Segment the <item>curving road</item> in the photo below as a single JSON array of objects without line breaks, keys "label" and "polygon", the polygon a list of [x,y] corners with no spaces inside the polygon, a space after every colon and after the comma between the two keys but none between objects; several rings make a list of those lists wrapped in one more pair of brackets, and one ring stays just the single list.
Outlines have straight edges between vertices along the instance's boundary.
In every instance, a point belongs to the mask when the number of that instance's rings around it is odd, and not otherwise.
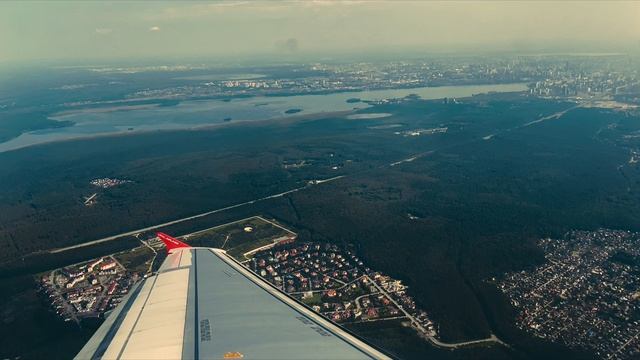
[{"label": "curving road", "polygon": [[427,331],[416,319],[391,297],[389,293],[372,279],[369,276],[365,275],[368,281],[376,287],[380,293],[384,294],[407,318],[411,321],[412,325],[416,327],[434,346],[453,349],[473,345],[477,345],[489,343],[495,343],[508,347],[510,346],[505,343],[493,334],[491,334],[488,338],[452,343],[447,343],[438,339],[434,336],[426,335]]}]

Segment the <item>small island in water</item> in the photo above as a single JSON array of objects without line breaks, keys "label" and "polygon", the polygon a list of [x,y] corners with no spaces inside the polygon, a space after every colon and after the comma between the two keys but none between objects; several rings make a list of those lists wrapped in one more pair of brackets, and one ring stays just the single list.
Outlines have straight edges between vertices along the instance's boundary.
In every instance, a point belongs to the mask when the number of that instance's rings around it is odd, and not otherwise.
[{"label": "small island in water", "polygon": [[302,111],[302,109],[296,108],[291,108],[293,109],[289,109],[284,112],[287,114],[293,114],[298,113]]}]

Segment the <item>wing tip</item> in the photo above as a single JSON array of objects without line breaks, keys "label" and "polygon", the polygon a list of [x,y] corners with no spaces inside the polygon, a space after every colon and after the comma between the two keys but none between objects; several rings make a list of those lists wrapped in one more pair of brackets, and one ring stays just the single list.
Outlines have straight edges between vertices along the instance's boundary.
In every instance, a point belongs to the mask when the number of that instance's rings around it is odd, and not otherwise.
[{"label": "wing tip", "polygon": [[157,232],[156,234],[159,239],[163,242],[166,248],[169,253],[173,250],[179,248],[190,248],[191,246],[167,234],[161,232]]}]

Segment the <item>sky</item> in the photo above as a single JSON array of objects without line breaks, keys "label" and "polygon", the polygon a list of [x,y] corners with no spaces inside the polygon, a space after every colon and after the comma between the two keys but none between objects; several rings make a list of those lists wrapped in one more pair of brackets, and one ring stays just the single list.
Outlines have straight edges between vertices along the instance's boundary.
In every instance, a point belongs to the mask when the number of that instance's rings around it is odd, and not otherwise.
[{"label": "sky", "polygon": [[347,1],[333,0],[265,1],[136,2],[22,1],[18,2],[0,1],[0,61],[13,62],[58,60],[195,58],[199,57],[248,58],[252,56],[269,56],[287,58],[299,56],[331,56],[335,54],[409,52],[413,53],[506,51],[513,52],[549,52],[640,51],[640,2],[606,1],[567,2],[545,1],[522,2],[518,1]]}]

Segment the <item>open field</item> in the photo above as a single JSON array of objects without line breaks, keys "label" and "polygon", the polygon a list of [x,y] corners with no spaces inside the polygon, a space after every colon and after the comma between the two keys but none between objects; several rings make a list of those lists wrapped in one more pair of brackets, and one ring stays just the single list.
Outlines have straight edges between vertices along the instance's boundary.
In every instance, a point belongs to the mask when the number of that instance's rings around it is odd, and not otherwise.
[{"label": "open field", "polygon": [[226,250],[228,254],[240,261],[247,260],[255,250],[284,240],[297,237],[295,233],[275,223],[258,216],[240,220],[234,222],[195,232],[184,236],[185,241],[193,246],[212,247]]}]

